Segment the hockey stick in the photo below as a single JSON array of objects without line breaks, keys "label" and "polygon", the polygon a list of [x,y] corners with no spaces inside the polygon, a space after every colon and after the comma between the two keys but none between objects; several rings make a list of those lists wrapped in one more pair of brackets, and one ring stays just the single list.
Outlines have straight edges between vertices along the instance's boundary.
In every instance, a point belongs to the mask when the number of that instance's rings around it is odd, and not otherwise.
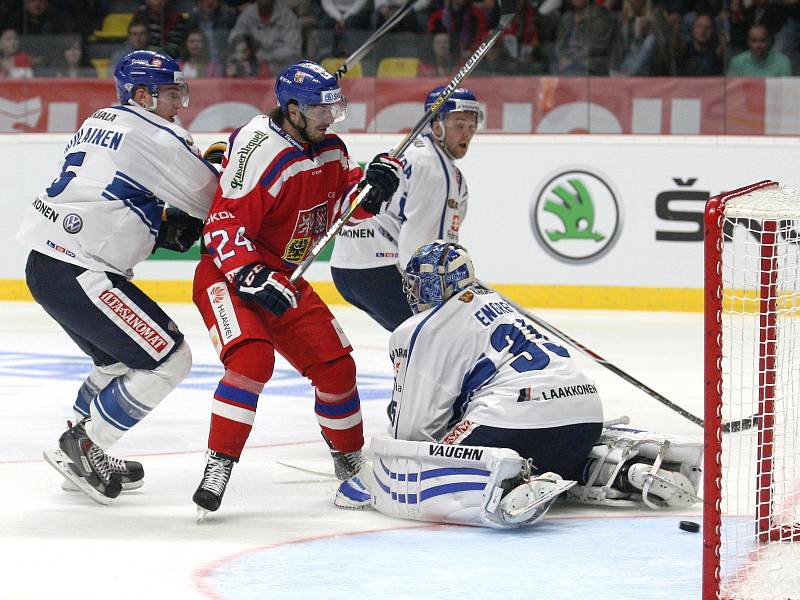
[{"label": "hockey stick", "polygon": [[[704,420],[681,407],[604,358],[557,328],[541,319],[508,298],[504,296],[505,300],[520,313],[546,331],[582,352],[604,367],[656,400],[688,420],[702,428],[704,427]],[[737,421],[723,423],[722,428],[724,433],[739,432],[755,426],[757,418],[753,416]],[[477,282],[484,287],[488,287],[481,282]]]},{"label": "hockey stick", "polygon": [[403,19],[417,0],[407,0],[405,4],[395,13],[388,19],[357,49],[349,56],[334,74],[337,80],[342,78],[348,71],[351,67],[361,60],[376,44],[384,35],[387,32]]},{"label": "hockey stick", "polygon": [[[433,118],[441,106],[459,86],[462,81],[471,73],[486,53],[494,44],[514,17],[515,13],[502,14],[498,25],[467,60],[447,86],[442,91],[416,125],[388,155],[395,158],[401,156],[414,140],[418,137]],[[342,228],[361,204],[371,188],[367,183],[361,190],[344,213],[335,221],[324,235],[313,246],[306,257],[295,269],[289,279],[290,283],[295,283],[314,261],[321,252]]]}]

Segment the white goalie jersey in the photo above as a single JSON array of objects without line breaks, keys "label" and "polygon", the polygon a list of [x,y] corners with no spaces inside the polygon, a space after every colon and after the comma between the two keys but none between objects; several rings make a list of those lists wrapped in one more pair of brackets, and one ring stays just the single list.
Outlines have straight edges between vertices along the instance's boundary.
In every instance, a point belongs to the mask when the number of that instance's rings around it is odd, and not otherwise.
[{"label": "white goalie jersey", "polygon": [[460,226],[466,216],[468,200],[467,185],[460,171],[428,134],[416,140],[402,157],[404,175],[397,190],[383,212],[357,226],[343,228],[338,234],[331,259],[331,266],[344,269],[366,269],[398,264],[401,268],[405,266],[413,253],[418,247],[435,239],[457,242]]},{"label": "white goalie jersey", "polygon": [[51,257],[95,271],[109,271],[131,278],[134,266],[150,255],[161,223],[161,215],[165,202],[197,218],[205,219],[217,186],[217,172],[212,165],[203,160],[189,133],[182,128],[137,106],[115,106],[97,111],[84,122],[66,146],[60,174],[32,201],[17,237],[21,243]]},{"label": "white goalie jersey", "polygon": [[498,293],[476,285],[468,288],[437,307],[413,316],[397,328],[390,338],[390,357],[394,365],[395,381],[392,403],[392,432],[396,439],[456,443],[477,425],[511,429],[534,429],[603,421],[602,407],[594,382],[580,370],[565,348],[550,341],[536,330],[534,324],[509,305]]}]

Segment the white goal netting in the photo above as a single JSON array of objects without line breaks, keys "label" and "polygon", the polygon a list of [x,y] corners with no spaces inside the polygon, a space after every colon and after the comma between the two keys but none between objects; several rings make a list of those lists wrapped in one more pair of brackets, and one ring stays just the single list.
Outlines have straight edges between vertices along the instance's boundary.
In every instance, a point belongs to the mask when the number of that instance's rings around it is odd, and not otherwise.
[{"label": "white goal netting", "polygon": [[742,424],[742,430],[721,434],[721,466],[720,597],[736,599],[800,599],[800,191],[771,187],[729,199],[723,215],[721,262],[706,268],[717,268],[722,277],[721,348],[722,423]]}]

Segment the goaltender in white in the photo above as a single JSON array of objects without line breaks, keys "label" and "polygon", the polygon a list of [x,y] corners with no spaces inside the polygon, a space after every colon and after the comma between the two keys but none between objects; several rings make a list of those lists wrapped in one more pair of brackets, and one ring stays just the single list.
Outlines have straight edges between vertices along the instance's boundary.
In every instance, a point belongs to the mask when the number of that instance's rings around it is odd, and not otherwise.
[{"label": "goaltender in white", "polygon": [[373,438],[371,445],[372,462],[364,465],[358,475],[340,485],[334,504],[342,508],[372,508],[398,518],[505,528],[528,526],[540,521],[559,496],[569,490],[578,501],[607,503],[642,501],[642,488],[651,507],[692,504],[699,474],[699,451],[667,456],[676,471],[668,473],[660,438],[651,443],[652,433],[603,428],[603,409],[594,383],[576,364],[567,349],[548,340],[532,323],[495,291],[480,285],[475,278],[472,263],[465,249],[457,244],[435,241],[416,250],[404,272],[405,291],[414,314],[390,336],[390,355],[396,375],[390,410],[393,437]]}]

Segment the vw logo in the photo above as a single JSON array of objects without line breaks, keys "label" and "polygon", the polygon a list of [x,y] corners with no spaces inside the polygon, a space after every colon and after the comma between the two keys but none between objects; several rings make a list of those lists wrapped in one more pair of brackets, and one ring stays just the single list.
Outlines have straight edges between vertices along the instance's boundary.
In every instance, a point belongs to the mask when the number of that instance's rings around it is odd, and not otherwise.
[{"label": "vw logo", "polygon": [[80,216],[74,213],[69,213],[64,217],[63,222],[63,227],[66,232],[71,234],[75,234],[79,232],[82,228],[83,224],[82,220]]}]

